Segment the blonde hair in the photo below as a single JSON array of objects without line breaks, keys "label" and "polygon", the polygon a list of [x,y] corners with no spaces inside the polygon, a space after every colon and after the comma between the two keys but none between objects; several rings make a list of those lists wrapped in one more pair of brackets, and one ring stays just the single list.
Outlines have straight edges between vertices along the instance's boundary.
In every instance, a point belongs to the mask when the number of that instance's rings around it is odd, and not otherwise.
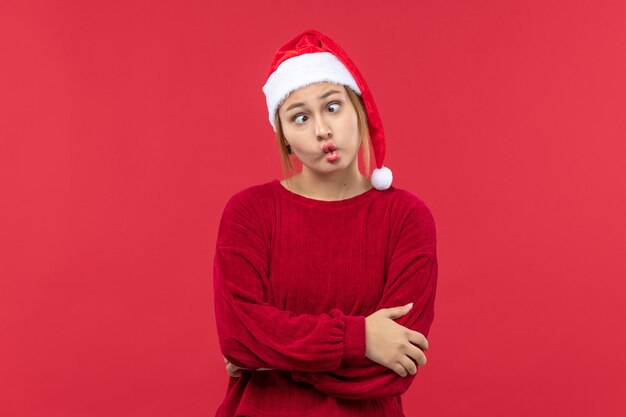
[{"label": "blonde hair", "polygon": [[[362,99],[359,95],[354,92],[351,88],[344,86],[347,94],[357,114],[359,135],[360,137],[359,150],[363,151],[357,155],[362,157],[364,168],[364,174],[369,178],[371,175],[371,168],[373,161],[373,156],[371,151],[372,147],[369,132],[367,117]],[[294,167],[292,155],[288,154],[286,140],[283,132],[278,109],[275,118],[276,134],[276,138],[282,162],[283,177],[288,178],[297,172]]]}]

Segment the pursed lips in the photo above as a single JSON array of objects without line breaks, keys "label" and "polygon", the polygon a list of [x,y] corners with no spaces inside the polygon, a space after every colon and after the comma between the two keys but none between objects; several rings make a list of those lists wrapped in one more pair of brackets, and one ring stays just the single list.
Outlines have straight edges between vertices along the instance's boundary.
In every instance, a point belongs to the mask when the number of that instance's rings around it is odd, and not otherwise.
[{"label": "pursed lips", "polygon": [[336,150],[336,146],[331,142],[329,142],[322,145],[322,150],[324,153],[328,153],[334,151],[332,150]]}]

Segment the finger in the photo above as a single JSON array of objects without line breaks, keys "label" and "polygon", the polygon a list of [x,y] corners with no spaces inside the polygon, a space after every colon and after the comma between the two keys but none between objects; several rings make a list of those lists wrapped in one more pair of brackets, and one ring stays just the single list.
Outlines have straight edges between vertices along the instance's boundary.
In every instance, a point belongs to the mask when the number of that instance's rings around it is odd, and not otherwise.
[{"label": "finger", "polygon": [[404,306],[403,306],[388,308],[386,309],[386,313],[387,317],[392,318],[397,318],[401,317],[407,313],[409,312],[412,307],[413,303],[410,303]]},{"label": "finger", "polygon": [[422,333],[415,331],[409,329],[408,336],[409,341],[414,344],[420,347],[423,351],[427,351],[429,346],[427,339],[426,339]]},{"label": "finger", "polygon": [[426,357],[423,351],[414,345],[409,343],[407,347],[406,348],[406,355],[413,360],[418,364],[422,366],[426,364]]},{"label": "finger", "polygon": [[227,366],[227,370],[229,374],[230,375],[235,377],[240,376],[240,373],[239,368],[234,365],[230,364],[231,365]]},{"label": "finger", "polygon": [[403,377],[407,376],[408,374],[406,369],[401,363],[397,362],[389,369],[391,369],[399,375]]},{"label": "finger", "polygon": [[408,374],[413,375],[417,374],[417,366],[415,362],[409,357],[405,355],[404,354],[400,360],[399,359],[400,364],[404,367]]}]

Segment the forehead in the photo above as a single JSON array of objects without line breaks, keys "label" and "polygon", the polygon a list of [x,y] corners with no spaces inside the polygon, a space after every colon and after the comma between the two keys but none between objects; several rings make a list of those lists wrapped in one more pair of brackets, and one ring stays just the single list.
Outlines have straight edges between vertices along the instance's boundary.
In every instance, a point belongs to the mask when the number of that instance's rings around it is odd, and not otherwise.
[{"label": "forehead", "polygon": [[338,90],[341,94],[345,93],[345,89],[344,85],[327,82],[320,82],[299,88],[291,92],[284,101],[283,105],[298,101],[317,101],[319,96],[330,90]]}]

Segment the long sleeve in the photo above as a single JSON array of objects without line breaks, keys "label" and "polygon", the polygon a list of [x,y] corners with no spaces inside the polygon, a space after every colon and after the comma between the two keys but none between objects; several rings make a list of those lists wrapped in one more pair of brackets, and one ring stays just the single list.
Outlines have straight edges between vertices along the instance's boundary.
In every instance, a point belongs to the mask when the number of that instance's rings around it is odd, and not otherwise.
[{"label": "long sleeve", "polygon": [[[421,203],[414,206],[406,217],[389,263],[387,278],[382,297],[375,310],[403,305],[413,301],[414,306],[406,315],[394,320],[399,324],[423,334],[426,338],[433,320],[438,270],[436,251],[436,233],[434,220],[431,212],[425,204]],[[335,370],[319,372],[290,372],[292,378],[296,381],[309,383],[319,390],[335,397],[349,399],[369,399],[400,395],[406,392],[417,374],[403,377],[392,370],[365,357],[344,359]]]},{"label": "long sleeve", "polygon": [[365,358],[365,316],[348,316],[338,309],[332,309],[326,314],[297,314],[277,308],[272,305],[269,277],[269,236],[258,216],[253,202],[236,194],[226,204],[219,227],[214,262],[214,303],[218,336],[221,350],[225,358],[238,367],[250,369],[266,368],[290,371],[320,371],[336,369],[343,359]]}]

